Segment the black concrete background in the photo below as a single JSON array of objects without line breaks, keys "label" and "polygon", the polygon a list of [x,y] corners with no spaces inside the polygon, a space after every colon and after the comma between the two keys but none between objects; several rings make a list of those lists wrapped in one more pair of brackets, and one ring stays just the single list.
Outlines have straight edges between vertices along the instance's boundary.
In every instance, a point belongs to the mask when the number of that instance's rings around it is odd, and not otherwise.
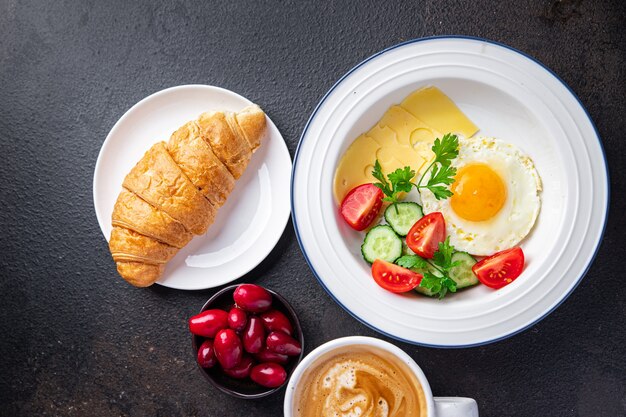
[{"label": "black concrete background", "polygon": [[[211,84],[231,89],[262,105],[281,130],[293,156],[303,126],[320,98],[340,76],[367,56],[406,39],[439,34],[468,34],[503,42],[538,58],[562,77],[580,97],[594,119],[604,143],[612,177],[611,215],[599,255],[582,284],[560,308],[534,327],[511,339],[475,349],[441,350],[399,344],[423,367],[436,394],[476,397],[482,416],[626,416],[626,360],[624,248],[625,174],[625,7],[622,1],[547,0],[489,1],[340,2],[282,1],[165,2],[0,0],[0,416],[281,416],[283,393],[256,402],[233,399],[212,389],[201,376],[191,355],[186,320],[214,291],[181,292],[160,287],[133,289],[118,277],[95,218],[92,200],[92,175],[100,146],[115,121],[138,100],[163,88],[188,83]],[[289,224],[277,251],[247,279],[280,291],[294,304],[304,325],[307,351],[328,340],[347,335],[380,336],[351,318],[323,291],[307,267]]]}]

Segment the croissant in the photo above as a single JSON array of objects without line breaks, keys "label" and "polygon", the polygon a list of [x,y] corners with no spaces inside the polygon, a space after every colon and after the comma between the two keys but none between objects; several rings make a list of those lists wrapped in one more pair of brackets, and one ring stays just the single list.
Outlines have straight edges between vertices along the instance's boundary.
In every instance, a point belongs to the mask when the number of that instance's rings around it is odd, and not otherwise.
[{"label": "croissant", "polygon": [[112,229],[109,247],[119,274],[129,283],[138,287],[150,286],[161,277],[168,261],[196,235],[204,234],[215,219],[217,210],[223,205],[247,166],[253,154],[260,145],[266,130],[266,118],[264,112],[256,105],[251,105],[236,113],[211,111],[201,114],[198,119],[185,124],[174,132],[167,143],[159,142],[152,146],[126,176],[112,214]]}]

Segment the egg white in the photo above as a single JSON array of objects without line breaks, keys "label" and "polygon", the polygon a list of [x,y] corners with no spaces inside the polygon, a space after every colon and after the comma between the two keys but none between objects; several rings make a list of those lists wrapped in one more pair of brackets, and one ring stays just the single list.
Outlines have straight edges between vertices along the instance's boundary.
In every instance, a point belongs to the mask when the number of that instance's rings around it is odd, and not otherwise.
[{"label": "egg white", "polygon": [[446,220],[447,236],[450,236],[450,242],[457,250],[480,256],[486,256],[515,246],[527,236],[536,221],[541,205],[540,193],[541,189],[541,180],[530,158],[513,145],[492,137],[480,137],[468,139],[459,137],[459,155],[450,164],[459,170],[466,165],[477,163],[486,164],[500,176],[506,187],[506,199],[500,211],[491,219],[477,222],[464,219],[458,216],[451,207],[450,199],[437,200],[430,191],[423,188],[420,192],[424,213],[441,212]]}]

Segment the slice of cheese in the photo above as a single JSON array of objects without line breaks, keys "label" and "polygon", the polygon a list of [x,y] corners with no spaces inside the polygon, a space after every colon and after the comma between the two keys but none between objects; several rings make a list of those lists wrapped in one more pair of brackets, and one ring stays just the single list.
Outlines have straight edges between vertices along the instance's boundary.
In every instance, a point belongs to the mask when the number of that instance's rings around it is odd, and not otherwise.
[{"label": "slice of cheese", "polygon": [[[389,125],[383,125],[381,122],[368,131],[367,135],[376,141],[380,146],[375,155],[379,162],[384,173],[389,173],[394,171],[399,168],[409,166],[418,172],[422,166],[430,157],[416,150],[410,142],[412,129],[427,129],[432,134],[431,143],[436,135],[430,131],[430,129],[417,119],[413,119],[412,124],[402,125],[397,123]],[[384,117],[390,112],[388,111]]]},{"label": "slice of cheese", "polygon": [[415,117],[422,120],[434,129],[446,133],[459,133],[468,138],[472,136],[478,131],[478,127],[467,118],[458,108],[453,101],[437,88],[430,86],[418,90],[410,94],[400,105]]},{"label": "slice of cheese", "polygon": [[409,144],[400,144],[397,139],[397,133],[388,127],[383,127],[376,125],[371,130],[357,138],[346,151],[337,168],[335,177],[334,192],[336,198],[339,203],[351,189],[359,185],[378,181],[371,174],[377,158],[384,173],[389,173],[405,166],[409,166],[418,171],[426,161],[424,155]]},{"label": "slice of cheese", "polygon": [[380,144],[368,136],[362,134],[349,146],[340,161],[335,174],[334,194],[340,203],[347,193],[353,188],[361,184],[375,182],[375,178],[371,175],[377,152],[380,148]]},{"label": "slice of cheese", "polygon": [[388,174],[398,168],[409,166],[418,173],[433,157],[431,147],[434,139],[448,132],[459,133],[467,137],[472,136],[478,129],[456,106],[451,100],[435,87],[426,87],[412,93],[399,105],[391,106],[377,123],[366,133],[358,137],[348,148],[337,166],[333,190],[336,201],[340,203],[350,190],[359,185],[376,181],[370,173],[377,158],[384,173]]},{"label": "slice of cheese", "polygon": [[418,152],[413,148],[409,146],[397,144],[385,147],[382,147],[377,151],[376,156],[380,163],[383,173],[387,174],[392,172],[399,168],[409,166],[418,173],[427,160],[423,155]]},{"label": "slice of cheese", "polygon": [[397,142],[401,144],[412,146],[414,144],[411,137],[415,136],[415,140],[423,140],[432,142],[439,133],[434,131],[428,125],[411,114],[398,105],[394,105],[387,110],[378,123],[378,126],[390,129],[395,132]]}]

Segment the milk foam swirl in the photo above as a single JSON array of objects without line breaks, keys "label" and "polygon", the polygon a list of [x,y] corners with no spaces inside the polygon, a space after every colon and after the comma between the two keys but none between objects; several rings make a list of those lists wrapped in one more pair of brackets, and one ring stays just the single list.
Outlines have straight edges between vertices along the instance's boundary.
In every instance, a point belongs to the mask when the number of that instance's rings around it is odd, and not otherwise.
[{"label": "milk foam swirl", "polygon": [[404,364],[400,366],[372,352],[351,352],[338,355],[314,367],[300,383],[302,388],[296,415],[302,417],[405,417],[426,415],[424,395],[418,380]]}]

